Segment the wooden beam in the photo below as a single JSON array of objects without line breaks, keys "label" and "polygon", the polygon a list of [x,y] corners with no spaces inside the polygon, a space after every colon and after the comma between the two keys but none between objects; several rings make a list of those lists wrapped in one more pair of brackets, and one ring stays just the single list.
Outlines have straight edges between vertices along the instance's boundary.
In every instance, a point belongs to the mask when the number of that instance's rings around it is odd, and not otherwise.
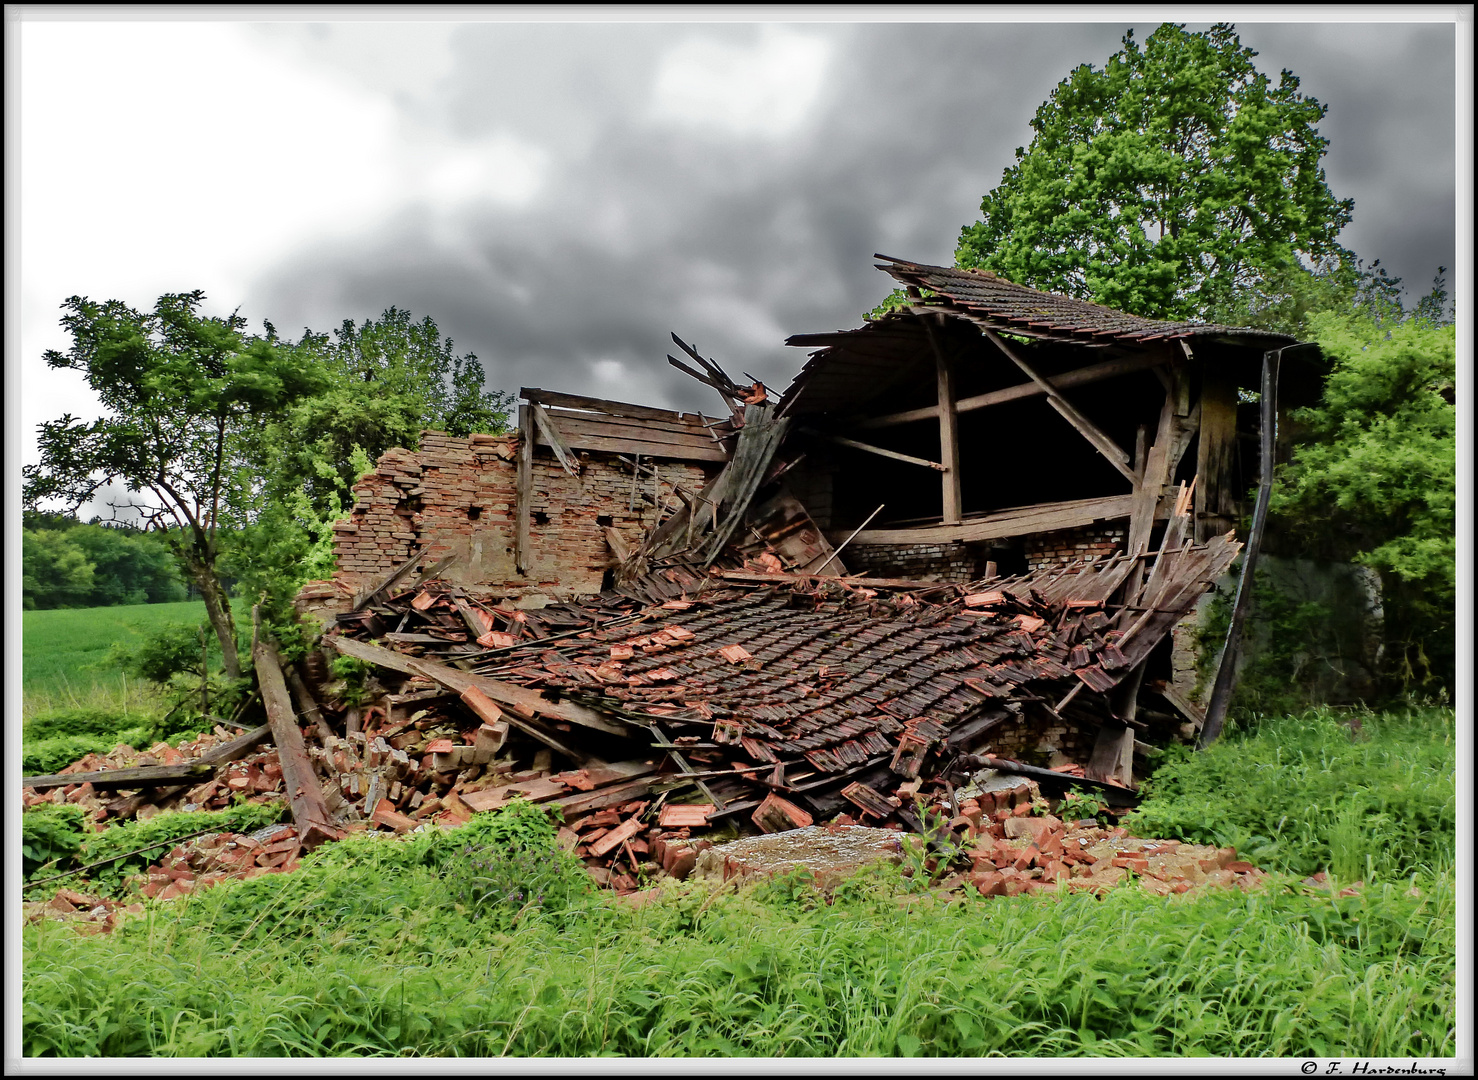
[{"label": "wooden beam", "polygon": [[[889,544],[927,544],[958,541],[971,542],[1089,525],[1098,521],[1128,518],[1133,510],[1133,494],[1044,504],[1003,511],[964,521],[956,525],[930,525],[911,528],[865,530],[856,536],[854,543],[864,545]],[[1168,516],[1169,502],[1163,502],[1156,510],[1156,519]],[[833,531],[828,538],[840,539],[845,533]]]},{"label": "wooden beam", "polygon": [[342,833],[332,822],[317,776],[307,753],[276,650],[269,640],[258,634],[252,653],[262,699],[268,718],[282,771],[283,785],[288,797],[299,838],[305,848],[310,849],[325,840],[338,838]]},{"label": "wooden beam", "polygon": [[1054,386],[1023,360],[991,329],[983,327],[982,332],[1001,352],[1042,388],[1052,406],[1081,434],[1132,484],[1137,484],[1139,479],[1129,466],[1128,454],[1104,433],[1066,401]]},{"label": "wooden beam", "polygon": [[[1088,384],[1124,374],[1150,369],[1169,362],[1166,357],[1157,353],[1146,353],[1098,363],[1050,377],[1046,380],[1056,389],[1061,390]],[[955,404],[955,413],[960,414],[1004,403],[1043,395],[1046,391],[1037,382],[1029,381],[998,390],[958,399]],[[869,429],[935,418],[940,414],[937,405],[920,408],[862,420],[852,425],[856,429]]]},{"label": "wooden beam", "polygon": [[945,524],[960,523],[962,511],[960,460],[958,440],[958,420],[954,405],[955,398],[952,367],[942,350],[930,320],[926,317],[923,321],[936,361],[937,386],[937,406],[939,417],[940,445],[940,457],[945,469],[942,479],[942,519]]},{"label": "wooden beam", "polygon": [[362,589],[352,598],[350,611],[358,611],[374,603],[408,575],[421,561],[429,549],[429,546],[422,546],[376,585]]},{"label": "wooden beam", "polygon": [[532,466],[534,441],[534,422],[530,405],[522,405],[519,409],[519,445],[516,478],[515,519],[515,568],[519,574],[528,574],[531,563],[530,519],[531,513]]},{"label": "wooden beam", "polygon": [[270,725],[261,726],[217,747],[195,759],[174,765],[146,766],[77,773],[30,776],[21,778],[21,787],[42,790],[91,783],[95,789],[143,788],[198,780],[217,766],[237,759],[256,746],[271,739],[272,733]]},{"label": "wooden beam", "polygon": [[572,476],[579,476],[580,466],[573,453],[565,444],[544,407],[537,403],[531,403],[529,407],[539,431],[547,445],[551,447],[557,460],[567,473]]},{"label": "wooden beam", "polygon": [[945,473],[949,471],[946,465],[879,447],[841,436],[821,432],[811,428],[800,428],[801,433],[837,444],[891,459],[936,470]]},{"label": "wooden beam", "polygon": [[472,673],[428,659],[410,657],[376,645],[334,635],[324,639],[339,652],[403,674],[423,676],[460,694],[471,688],[476,688],[496,702],[610,734],[629,737],[632,733],[629,727],[609,718],[604,714],[566,699],[554,700],[537,691]]},{"label": "wooden beam", "polygon": [[1218,738],[1238,675],[1238,659],[1242,646],[1242,630],[1250,605],[1255,577],[1255,570],[1268,513],[1274,477],[1275,463],[1278,376],[1283,348],[1264,352],[1262,367],[1260,405],[1260,470],[1259,485],[1227,635],[1218,663],[1216,675],[1206,708],[1206,718],[1197,742],[1197,749],[1204,749]]}]

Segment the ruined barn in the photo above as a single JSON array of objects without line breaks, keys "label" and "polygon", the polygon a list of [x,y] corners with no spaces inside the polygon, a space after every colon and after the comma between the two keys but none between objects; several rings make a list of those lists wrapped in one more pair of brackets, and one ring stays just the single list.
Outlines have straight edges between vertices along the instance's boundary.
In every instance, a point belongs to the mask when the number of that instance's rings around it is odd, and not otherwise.
[{"label": "ruined barn", "polygon": [[[253,652],[268,724],[237,737],[221,726],[191,761],[27,779],[28,794],[148,788],[182,805],[215,806],[239,792],[290,795],[299,844],[374,825],[402,832],[525,799],[563,811],[562,841],[603,880],[630,891],[649,872],[684,876],[711,827],[777,832],[828,821],[936,831],[935,814],[1020,812],[1027,780],[1051,796],[1082,788],[1114,806],[1130,805],[1146,764],[1168,742],[1213,738],[1230,689],[1243,594],[1210,684],[1198,686],[1192,629],[1197,606],[1238,557],[1256,558],[1285,409],[1313,398],[1318,382],[1284,336],[1232,327],[1151,320],[1019,286],[991,274],[885,259],[880,266],[908,291],[905,305],[858,328],[790,337],[808,355],[785,390],[731,380],[721,364],[678,339],[670,362],[714,391],[713,416],[523,387],[516,431],[459,438],[426,431],[417,451],[392,450],[356,485],[353,511],[335,526],[336,576],[303,589],[298,607],[323,623],[321,647],[285,672],[268,640]],[[101,806],[124,817],[149,802],[142,792]]]}]

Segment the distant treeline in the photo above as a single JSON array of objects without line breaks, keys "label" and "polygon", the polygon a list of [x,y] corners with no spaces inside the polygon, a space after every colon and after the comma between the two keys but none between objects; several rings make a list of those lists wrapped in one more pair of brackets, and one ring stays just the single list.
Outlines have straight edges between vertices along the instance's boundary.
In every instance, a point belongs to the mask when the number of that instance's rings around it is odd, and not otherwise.
[{"label": "distant treeline", "polygon": [[122,526],[84,523],[68,516],[28,514],[23,523],[23,566],[22,591],[24,609],[76,608],[183,601],[191,596],[165,535]]}]

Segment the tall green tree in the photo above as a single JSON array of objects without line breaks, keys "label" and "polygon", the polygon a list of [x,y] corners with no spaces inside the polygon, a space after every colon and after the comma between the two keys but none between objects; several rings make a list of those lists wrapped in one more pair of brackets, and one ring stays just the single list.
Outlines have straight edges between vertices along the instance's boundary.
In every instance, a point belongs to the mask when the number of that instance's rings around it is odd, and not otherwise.
[{"label": "tall green tree", "polygon": [[1232,26],[1220,23],[1205,33],[1188,33],[1182,25],[1164,24],[1140,46],[1130,31],[1102,69],[1082,64],[1059,85],[1030,122],[1035,137],[982,202],[982,220],[963,229],[956,255],[958,266],[988,269],[1016,283],[1104,304],[1151,318],[1205,318],[1239,294],[1265,287],[1300,264],[1341,255],[1335,238],[1351,218],[1353,202],[1333,197],[1320,164],[1328,141],[1316,131],[1327,107],[1299,92],[1299,80],[1285,69],[1276,84],[1253,66],[1254,50],[1241,45]]},{"label": "tall green tree", "polygon": [[246,514],[255,477],[238,456],[243,435],[260,429],[294,402],[324,389],[323,373],[273,336],[249,336],[238,313],[224,318],[202,316],[198,310],[205,297],[198,291],[161,296],[152,311],[140,312],[115,299],[100,303],[76,295],[65,302],[62,323],[73,339],[69,352],[47,351],[48,367],[80,371],[109,414],[88,423],[69,414],[40,426],[40,464],[24,467],[23,501],[29,509],[59,499],[76,509],[109,485],[120,482],[130,494],[109,504],[123,516],[135,515],[148,527],[166,529],[186,570],[200,590],[211,626],[220,642],[226,674],[237,679],[241,671],[228,597],[218,575],[220,527]]},{"label": "tall green tree", "polygon": [[94,587],[94,567],[84,550],[72,542],[64,532],[47,530],[22,530],[22,602],[26,609],[86,606]]}]

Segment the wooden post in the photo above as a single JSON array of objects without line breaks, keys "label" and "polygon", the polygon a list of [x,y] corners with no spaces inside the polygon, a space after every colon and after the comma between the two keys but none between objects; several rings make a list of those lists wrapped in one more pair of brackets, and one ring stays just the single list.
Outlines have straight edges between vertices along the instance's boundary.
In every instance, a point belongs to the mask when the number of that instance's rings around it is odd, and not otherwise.
[{"label": "wooden post", "polygon": [[960,461],[958,441],[958,420],[956,411],[952,367],[942,350],[929,316],[923,316],[922,320],[936,360],[937,386],[937,402],[940,438],[940,461],[945,469],[942,476],[942,523],[957,524],[962,520]]},{"label": "wooden post", "polygon": [[1220,535],[1236,527],[1236,484],[1237,440],[1236,431],[1237,387],[1226,372],[1206,363],[1202,368],[1202,381],[1199,440],[1196,470],[1199,480],[1195,503],[1195,541],[1204,544],[1211,536]]},{"label": "wooden post", "polygon": [[[1157,506],[1168,478],[1168,461],[1170,445],[1175,435],[1175,410],[1178,397],[1178,386],[1172,381],[1166,392],[1153,444],[1148,450],[1141,478],[1136,484],[1128,538],[1128,556],[1137,556],[1147,551]],[[1172,380],[1177,377],[1172,368]]]},{"label": "wooden post", "polygon": [[1236,679],[1242,631],[1253,590],[1253,577],[1269,507],[1274,471],[1277,409],[1276,392],[1282,348],[1264,353],[1261,386],[1260,421],[1260,475],[1258,491],[1231,618],[1197,747],[1202,750],[1218,738]]},{"label": "wooden post", "polygon": [[519,574],[528,574],[531,565],[530,532],[532,473],[534,442],[534,422],[530,405],[522,405],[519,409],[519,445],[516,481],[515,520],[515,567]]},{"label": "wooden post", "polygon": [[1146,660],[1142,661],[1120,684],[1115,692],[1117,709],[1120,719],[1106,721],[1100,730],[1084,775],[1091,779],[1117,782],[1129,787],[1132,783],[1133,728],[1127,723],[1135,719],[1137,711],[1137,696],[1142,682]]}]

